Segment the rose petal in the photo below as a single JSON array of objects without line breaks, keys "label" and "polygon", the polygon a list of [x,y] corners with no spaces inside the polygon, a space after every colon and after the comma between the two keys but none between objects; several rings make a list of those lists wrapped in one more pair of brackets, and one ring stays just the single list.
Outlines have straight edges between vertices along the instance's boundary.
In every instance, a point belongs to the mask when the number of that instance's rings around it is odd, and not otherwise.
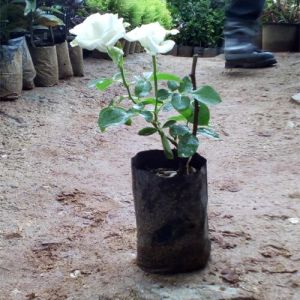
[{"label": "rose petal", "polygon": [[167,40],[165,41],[160,45],[158,47],[158,52],[161,53],[166,53],[173,49],[173,48],[175,44],[175,42],[171,40]]}]

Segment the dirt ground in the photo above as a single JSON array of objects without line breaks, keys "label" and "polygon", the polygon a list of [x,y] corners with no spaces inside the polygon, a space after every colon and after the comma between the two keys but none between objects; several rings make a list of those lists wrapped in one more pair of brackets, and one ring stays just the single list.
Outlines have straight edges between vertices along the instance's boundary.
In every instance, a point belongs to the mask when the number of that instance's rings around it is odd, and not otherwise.
[{"label": "dirt ground", "polygon": [[[224,102],[212,109],[213,125],[222,137],[219,141],[203,139],[200,151],[208,160],[209,192],[209,221],[212,252],[208,267],[201,271],[173,276],[149,275],[140,270],[135,264],[135,220],[131,189],[130,158],[140,150],[160,148],[158,137],[139,137],[136,133],[144,123],[137,119],[136,126],[126,127],[101,134],[96,126],[99,109],[113,96],[124,92],[114,86],[105,95],[87,87],[88,80],[113,74],[115,70],[111,62],[89,58],[85,60],[86,76],[65,81],[52,88],[39,88],[24,92],[21,98],[13,102],[0,102],[0,284],[0,300],[64,300],[150,299],[206,300],[237,299],[260,300],[299,300],[300,294],[300,105],[290,101],[290,96],[300,91],[300,54],[278,54],[278,67],[257,70],[225,70],[222,57],[199,59],[197,73],[198,85],[211,83],[220,93]],[[186,75],[190,72],[191,58],[160,56],[159,61],[160,70]],[[131,55],[127,61],[128,71],[146,71],[150,60],[146,54]]]}]

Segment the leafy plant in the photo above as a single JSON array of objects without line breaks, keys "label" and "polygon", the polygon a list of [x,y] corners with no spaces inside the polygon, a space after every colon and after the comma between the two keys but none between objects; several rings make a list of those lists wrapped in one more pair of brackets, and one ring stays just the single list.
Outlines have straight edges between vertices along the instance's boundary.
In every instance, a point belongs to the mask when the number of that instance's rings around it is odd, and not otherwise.
[{"label": "leafy plant", "polygon": [[0,17],[1,25],[0,29],[1,39],[2,42],[6,42],[10,37],[11,32],[21,31],[25,31],[28,27],[28,20],[24,15],[24,4],[18,3],[12,3],[8,1],[5,4],[3,0],[0,6]]},{"label": "leafy plant", "polygon": [[295,24],[300,23],[300,15],[299,0],[267,0],[265,5],[265,9],[262,16],[262,22],[265,23],[280,23]]},{"label": "leafy plant", "polygon": [[5,5],[3,0],[1,3],[0,10],[0,20],[5,20],[6,22],[5,27],[1,28],[1,32],[5,39],[9,39],[11,32],[23,32],[32,31],[33,26],[39,26],[40,29],[42,25],[45,28],[52,27],[64,24],[62,20],[54,15],[51,10],[51,8],[44,7],[38,8],[36,0],[10,0],[12,1],[6,1]]},{"label": "leafy plant", "polygon": [[165,28],[170,28],[172,24],[172,18],[170,13],[164,0],[102,0],[87,0],[86,3],[88,12],[89,11],[105,13],[117,13],[121,17],[127,22],[130,23],[132,28],[133,28],[142,24],[146,24],[151,23],[157,21],[161,23]]},{"label": "leafy plant", "polygon": [[[197,89],[194,75],[181,78],[176,75],[158,71],[157,54],[167,52],[174,47],[174,42],[170,40],[164,41],[167,34],[177,34],[177,30],[167,31],[157,23],[153,23],[136,28],[125,34],[125,28],[120,27],[119,23],[115,18],[115,23],[119,30],[112,24],[112,29],[106,29],[110,32],[115,32],[115,40],[119,39],[119,32],[124,30],[124,38],[130,41],[139,41],[152,59],[152,71],[134,76],[134,80],[130,82],[127,78],[124,63],[123,51],[119,48],[112,46],[110,42],[105,39],[105,32],[102,33],[103,39],[96,47],[106,48],[107,52],[119,70],[112,78],[103,78],[93,81],[90,86],[104,92],[113,84],[118,84],[122,83],[127,92],[126,96],[122,95],[112,99],[108,106],[100,111],[98,124],[102,132],[113,126],[124,125],[131,126],[135,117],[142,117],[146,123],[145,127],[139,130],[138,134],[142,136],[159,135],[167,159],[173,159],[174,155],[182,158],[186,158],[188,163],[182,168],[181,172],[189,172],[189,160],[197,151],[200,142],[199,135],[217,138],[218,134],[210,127],[210,113],[209,106],[220,103],[221,99],[217,92],[209,85],[205,85]],[[95,16],[92,23],[88,20],[73,29],[73,33],[78,35],[75,39],[75,43],[89,49],[90,44],[83,32],[93,32],[97,36],[93,27],[98,19],[99,21],[98,28],[108,17]],[[166,116],[165,111],[172,111],[174,115]]]},{"label": "leafy plant", "polygon": [[180,27],[180,33],[176,39],[177,43],[185,45],[208,47],[213,47],[220,46],[222,43],[223,26],[225,17],[225,1],[197,0],[180,1],[178,0],[169,0],[169,6],[175,23],[174,25]]},{"label": "leafy plant", "polygon": [[[124,76],[125,72],[122,58],[115,59],[120,68],[120,73],[116,74],[111,78],[100,79],[92,84],[101,91],[105,91],[109,86],[115,83],[123,82],[127,89],[128,93],[127,97],[122,96],[115,99],[108,106],[101,110],[99,117],[99,126],[101,131],[105,131],[108,127],[125,124],[126,125],[131,125],[135,117],[140,116],[145,120],[147,125],[138,131],[138,134],[142,136],[149,136],[153,134],[159,134],[165,154],[168,159],[173,159],[174,155],[184,158],[190,158],[197,152],[200,141],[199,140],[200,135],[218,138],[218,134],[209,126],[210,120],[210,115],[209,106],[217,104],[222,100],[213,88],[207,85],[194,90],[191,79],[187,76],[180,78],[173,74],[158,72],[156,58],[154,55],[152,59],[153,68],[152,72],[146,73],[136,76],[134,81],[130,85]],[[167,117],[163,116],[165,111],[175,111],[174,115]],[[125,104],[128,99],[131,101],[131,105]],[[112,52],[109,54],[113,57],[116,55]],[[184,172],[187,172],[188,168],[184,168]],[[196,107],[199,108],[196,114]]]}]

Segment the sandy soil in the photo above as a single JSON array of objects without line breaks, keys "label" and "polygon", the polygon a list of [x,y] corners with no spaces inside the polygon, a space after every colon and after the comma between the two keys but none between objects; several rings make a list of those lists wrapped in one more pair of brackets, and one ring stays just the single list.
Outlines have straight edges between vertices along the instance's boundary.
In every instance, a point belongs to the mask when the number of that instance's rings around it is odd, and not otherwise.
[{"label": "sandy soil", "polygon": [[[135,221],[131,190],[130,159],[139,150],[161,148],[157,137],[145,138],[135,135],[144,122],[137,119],[137,126],[111,130],[102,135],[97,128],[98,111],[112,96],[123,92],[116,86],[103,95],[87,87],[88,80],[112,74],[116,71],[108,60],[85,59],[86,77],[61,81],[57,87],[39,88],[25,92],[18,101],[0,103],[0,275],[0,300],[38,299],[42,300],[169,299],[189,300],[206,299],[300,300],[300,222],[300,150],[300,106],[289,101],[291,95],[300,92],[300,54],[280,54],[278,67],[260,70],[224,70],[223,57],[200,59],[197,72],[198,85],[210,83],[222,94],[223,103],[213,108],[213,124],[222,137],[219,141],[203,140],[200,152],[208,159],[209,193],[209,221],[212,253],[209,265],[203,271],[173,276],[161,276],[145,274],[135,265]],[[160,70],[188,74],[192,59],[162,56],[158,59]],[[129,71],[145,71],[150,58],[144,54],[130,56],[127,62]]]}]

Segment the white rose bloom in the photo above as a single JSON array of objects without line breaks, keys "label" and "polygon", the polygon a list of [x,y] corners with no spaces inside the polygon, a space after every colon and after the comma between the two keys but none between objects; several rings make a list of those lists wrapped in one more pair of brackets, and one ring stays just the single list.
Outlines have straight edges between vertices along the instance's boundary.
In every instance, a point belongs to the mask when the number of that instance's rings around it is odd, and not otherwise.
[{"label": "white rose bloom", "polygon": [[154,55],[158,53],[165,53],[171,50],[175,46],[175,42],[171,40],[164,40],[168,34],[176,35],[179,31],[175,29],[171,30],[167,30],[163,27],[157,22],[149,24],[143,25],[132,30],[125,35],[125,39],[132,42],[135,41],[139,41],[149,54]]},{"label": "white rose bloom", "polygon": [[118,14],[102,14],[96,13],[86,18],[84,22],[76,26],[70,30],[70,33],[76,35],[76,38],[72,41],[71,46],[79,46],[83,48],[88,50],[92,50],[96,49],[102,52],[107,53],[107,47],[113,47],[120,38],[124,37],[126,32],[125,28],[126,24],[123,23],[123,18],[118,18]]}]

